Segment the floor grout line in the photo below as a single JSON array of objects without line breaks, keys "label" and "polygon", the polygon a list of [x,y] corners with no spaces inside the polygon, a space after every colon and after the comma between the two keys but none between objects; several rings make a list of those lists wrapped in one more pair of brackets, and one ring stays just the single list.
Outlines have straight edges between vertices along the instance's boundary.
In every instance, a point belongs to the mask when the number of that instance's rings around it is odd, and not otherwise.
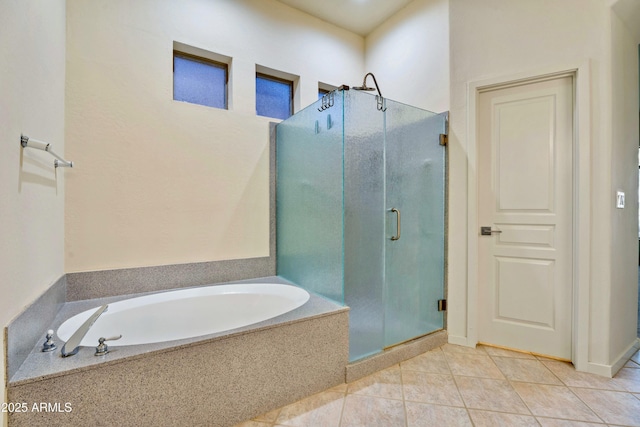
[{"label": "floor grout line", "polygon": [[584,423],[588,423],[605,426],[609,426],[606,422],[602,421],[603,422],[597,421],[586,421],[567,419],[560,418],[548,416],[534,416],[540,425],[539,419],[555,420],[560,421],[564,421]]},{"label": "floor grout line", "polygon": [[[361,397],[368,397],[372,398],[390,400],[400,402],[400,401],[404,401],[404,399],[388,397],[375,395],[366,394],[350,393],[349,395],[353,395]],[[344,397],[346,398],[348,395],[347,396]]]},{"label": "floor grout line", "polygon": [[506,379],[506,380],[511,388],[518,397],[524,406],[529,412],[529,414],[535,418],[535,413],[534,415],[533,411],[529,405],[525,402],[523,398],[517,390],[513,385],[512,381],[507,378]]},{"label": "floor grout line", "polygon": [[408,419],[408,412],[406,406],[407,401],[405,395],[404,379],[403,372],[401,365],[401,363],[398,364],[400,370],[400,374],[401,390],[403,402],[404,417],[405,423],[405,427],[408,427],[409,420]]},{"label": "floor grout line", "polygon": [[476,425],[470,412],[466,402],[460,390],[456,377],[453,373],[448,359],[445,351],[441,347],[441,350],[445,363],[446,364],[450,374],[453,378],[455,386],[461,401],[467,414],[467,416],[472,426]]},{"label": "floor grout line", "polygon": [[[586,402],[576,393],[574,391],[570,386],[566,385],[565,387],[581,402],[599,419],[602,423],[607,424],[605,420],[598,414],[594,408],[593,408]],[[592,389],[590,390],[609,391],[613,391],[611,390]],[[578,387],[573,387],[576,388],[580,388]]]},{"label": "floor grout line", "polygon": [[[531,383],[528,384],[535,384],[549,386],[563,387],[567,389],[582,403],[601,421],[596,422],[602,424],[607,425],[605,421],[598,415],[598,413],[585,402],[575,393],[573,391],[570,386],[566,385],[563,381],[562,385],[551,384]],[[587,421],[574,419],[570,418],[561,418],[549,416],[539,415],[534,414],[530,407],[524,402],[527,407],[530,411],[532,415],[537,419],[538,417],[543,418],[562,420],[567,420],[573,422],[590,423],[592,421]],[[523,382],[521,381],[514,381],[517,382]]]},{"label": "floor grout line", "polygon": [[466,402],[460,390],[456,377],[453,373],[448,359],[446,353],[442,347],[440,349],[442,356],[449,371],[449,373],[452,377],[456,388],[456,390],[466,412],[468,418],[471,424],[471,425],[475,427],[476,424],[473,419],[470,412]]},{"label": "floor grout line", "polygon": [[345,411],[346,402],[348,394],[348,384],[344,391],[344,395],[342,399],[343,399],[340,416],[339,418],[338,427],[340,427],[342,424]]}]

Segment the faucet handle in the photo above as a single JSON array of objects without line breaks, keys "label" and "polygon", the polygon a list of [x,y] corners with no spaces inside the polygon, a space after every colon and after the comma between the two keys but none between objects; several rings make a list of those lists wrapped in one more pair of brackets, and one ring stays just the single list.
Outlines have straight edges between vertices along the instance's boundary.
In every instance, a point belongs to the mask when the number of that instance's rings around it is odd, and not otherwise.
[{"label": "faucet handle", "polygon": [[54,331],[51,329],[47,331],[45,342],[43,344],[42,352],[50,352],[56,349],[57,345],[54,343],[53,338]]},{"label": "faucet handle", "polygon": [[121,335],[113,337],[109,338],[100,337],[98,346],[96,348],[95,356],[103,356],[107,354],[109,352],[107,344],[105,344],[105,341],[110,341],[117,340],[123,337]]}]

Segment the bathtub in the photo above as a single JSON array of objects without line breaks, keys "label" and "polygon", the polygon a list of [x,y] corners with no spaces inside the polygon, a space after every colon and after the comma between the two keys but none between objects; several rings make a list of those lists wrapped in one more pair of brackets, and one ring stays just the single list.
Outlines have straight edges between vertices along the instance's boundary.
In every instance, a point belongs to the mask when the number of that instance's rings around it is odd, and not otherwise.
[{"label": "bathtub", "polygon": [[[239,283],[187,288],[150,294],[106,297],[88,300],[65,302],[59,309],[54,319],[41,326],[41,330],[53,329],[58,349],[52,352],[42,352],[40,339],[9,380],[7,391],[7,402],[27,402],[30,409],[37,402],[58,402],[64,410],[66,402],[72,406],[72,412],[47,413],[27,412],[9,414],[9,427],[28,427],[41,424],[45,416],[47,426],[92,425],[184,425],[231,426],[343,383],[348,359],[348,308],[306,291],[277,276],[268,276]],[[92,327],[77,354],[71,357],[61,357],[60,350],[65,339],[94,311],[105,304],[110,306]],[[103,356],[94,356],[99,336],[108,337],[123,334],[121,341],[108,342],[111,351]],[[28,318],[40,318],[40,305],[28,307]],[[19,342],[24,332],[10,331],[8,344]],[[179,334],[171,336],[179,324],[186,327]],[[152,343],[141,344],[160,331]],[[102,323],[114,325],[100,331]],[[191,316],[199,312],[202,317],[196,319]],[[192,318],[184,322],[183,316]]]},{"label": "bathtub", "polygon": [[[245,283],[184,289],[142,296],[111,303],[108,308],[93,325],[81,342],[81,346],[96,346],[100,337],[108,338],[123,335],[118,341],[109,342],[109,346],[125,346],[156,343],[192,338],[226,331],[250,325],[270,319],[298,308],[309,300],[310,294],[303,289],[291,285],[271,283]],[[71,336],[99,307],[94,307],[65,320],[57,330],[58,337],[66,342]]]}]

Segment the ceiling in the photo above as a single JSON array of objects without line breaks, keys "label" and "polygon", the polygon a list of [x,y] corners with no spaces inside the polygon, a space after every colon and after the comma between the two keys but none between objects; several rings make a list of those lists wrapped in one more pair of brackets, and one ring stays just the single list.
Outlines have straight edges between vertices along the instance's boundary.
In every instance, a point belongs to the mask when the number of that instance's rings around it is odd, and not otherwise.
[{"label": "ceiling", "polygon": [[[340,27],[362,36],[367,35],[398,11],[414,0],[282,0],[280,2]],[[640,0],[609,0],[616,12],[630,29],[640,42]]]},{"label": "ceiling", "polygon": [[626,25],[639,44],[640,42],[640,1],[636,0],[617,0],[613,6],[614,10],[620,18]]},{"label": "ceiling", "polygon": [[315,0],[278,0],[281,2],[323,20],[362,36],[366,36],[382,23],[413,0],[325,0],[321,1]]}]

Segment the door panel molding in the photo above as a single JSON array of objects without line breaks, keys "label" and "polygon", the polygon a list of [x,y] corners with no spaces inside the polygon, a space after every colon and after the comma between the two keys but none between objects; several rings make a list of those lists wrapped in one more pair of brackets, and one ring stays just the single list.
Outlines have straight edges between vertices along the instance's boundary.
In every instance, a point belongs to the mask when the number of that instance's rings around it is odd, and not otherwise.
[{"label": "door panel molding", "polygon": [[466,315],[467,325],[467,338],[455,337],[452,341],[474,347],[478,342],[478,241],[479,237],[477,172],[478,168],[477,123],[477,99],[480,93],[485,91],[554,79],[564,76],[572,76],[574,83],[574,103],[573,162],[574,166],[572,199],[573,205],[573,268],[572,361],[578,370],[595,372],[601,370],[600,366],[591,366],[588,360],[589,330],[589,290],[590,274],[589,270],[591,246],[590,223],[591,186],[590,175],[591,152],[590,147],[591,136],[590,123],[590,61],[584,63],[563,65],[476,81],[467,83],[467,159],[467,305]]}]

